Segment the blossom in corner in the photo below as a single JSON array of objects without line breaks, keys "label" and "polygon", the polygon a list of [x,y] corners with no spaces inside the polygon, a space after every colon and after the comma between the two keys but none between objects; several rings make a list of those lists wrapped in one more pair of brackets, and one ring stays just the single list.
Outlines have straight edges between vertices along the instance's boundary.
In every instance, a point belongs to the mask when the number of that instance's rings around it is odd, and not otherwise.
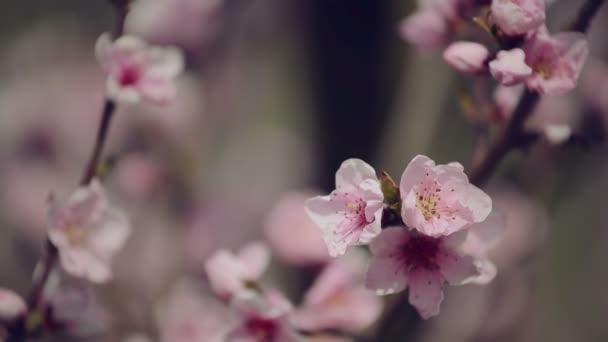
[{"label": "blossom in corner", "polygon": [[220,297],[225,300],[229,300],[241,291],[246,289],[248,284],[257,282],[266,270],[270,261],[270,253],[268,249],[264,244],[257,242],[253,242],[243,247],[237,255],[225,249],[218,250],[205,262],[205,270],[210,284],[214,292]]},{"label": "blossom in corner", "polygon": [[545,5],[544,0],[493,0],[491,6],[491,18],[494,24],[505,34],[512,36],[524,35],[540,27],[545,21]]},{"label": "blossom in corner", "polygon": [[11,290],[0,288],[0,323],[5,322],[11,322],[21,315],[25,314],[27,309],[25,301],[17,294]]},{"label": "blossom in corner", "polygon": [[533,72],[531,76],[526,79],[526,84],[528,88],[543,95],[562,95],[574,89],[576,86],[579,76],[589,54],[589,49],[587,40],[584,34],[576,32],[565,32],[550,36],[545,28],[541,28],[527,40],[523,47],[526,54],[526,64],[532,68]]},{"label": "blossom in corner", "polygon": [[62,204],[52,196],[49,205],[48,236],[53,245],[58,249],[60,261],[63,268],[70,275],[79,278],[83,278],[92,282],[99,283],[106,282],[112,278],[111,261],[114,256],[124,245],[131,231],[129,220],[124,212],[111,206],[100,182],[95,178],[90,184],[79,188]]},{"label": "blossom in corner", "polygon": [[447,64],[456,70],[462,73],[474,75],[480,73],[486,69],[486,62],[489,56],[489,51],[484,45],[473,42],[459,41],[453,43],[447,47],[443,54],[443,57]]},{"label": "blossom in corner", "polygon": [[151,46],[137,37],[125,35],[120,37],[114,41],[111,40],[110,35],[105,33],[96,42],[96,54],[98,61],[107,75],[107,91],[108,97],[118,102],[132,104],[139,102],[143,100],[158,104],[167,104],[176,97],[176,87],[173,79],[184,69],[184,58],[180,50],[174,47],[165,47]]},{"label": "blossom in corner", "polygon": [[504,86],[512,86],[523,81],[532,74],[532,70],[525,62],[525,55],[524,50],[517,48],[507,51],[499,51],[496,58],[489,63],[489,69],[492,76]]},{"label": "blossom in corner", "polygon": [[489,196],[480,189],[470,183],[461,164],[457,163],[452,163],[445,165],[435,165],[435,162],[426,156],[418,155],[409,163],[401,178],[400,185],[400,191],[402,202],[402,218],[407,226],[417,230],[421,233],[433,237],[446,236],[465,228],[472,224],[484,221],[491,211],[492,202]]},{"label": "blossom in corner", "polygon": [[403,227],[388,227],[370,245],[372,255],[367,274],[366,285],[371,289],[376,290],[378,294],[389,294],[402,291],[409,287],[409,301],[417,310],[425,320],[440,313],[440,305],[443,300],[443,288],[445,284],[458,285],[473,281],[480,274],[473,257],[463,254],[458,248],[466,236],[466,230],[446,237],[431,237]]},{"label": "blossom in corner", "polygon": [[369,327],[379,317],[382,310],[382,301],[374,292],[364,287],[365,256],[357,250],[352,250],[342,258],[336,259],[327,265],[305,296],[302,306],[294,311],[292,321],[295,326],[305,331],[337,330],[357,333]]},{"label": "blossom in corner", "polygon": [[305,204],[307,212],[311,218],[321,229],[323,239],[327,246],[330,255],[334,257],[344,254],[349,246],[367,244],[380,233],[384,197],[380,187],[380,183],[373,168],[362,160],[356,159],[351,159],[344,161],[336,174],[336,189],[328,196],[318,196],[307,200]]},{"label": "blossom in corner", "polygon": [[239,323],[225,335],[222,341],[227,342],[303,342],[307,340],[295,330],[289,321],[289,315],[292,310],[292,305],[283,295],[277,292],[271,291],[261,295],[252,291],[246,290],[240,292],[232,301],[232,306],[240,318]]}]

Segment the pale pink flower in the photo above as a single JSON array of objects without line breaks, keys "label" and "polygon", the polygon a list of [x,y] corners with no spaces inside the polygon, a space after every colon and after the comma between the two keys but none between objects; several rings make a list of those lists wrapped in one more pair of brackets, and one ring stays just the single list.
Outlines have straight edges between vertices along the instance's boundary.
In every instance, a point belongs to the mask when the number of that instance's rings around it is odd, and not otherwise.
[{"label": "pale pink flower", "polygon": [[366,329],[378,318],[382,310],[382,304],[381,299],[363,285],[365,257],[354,250],[343,258],[337,259],[330,263],[323,271],[305,296],[302,306],[295,311],[292,317],[293,324],[304,331],[316,331],[328,329],[336,329],[341,331],[356,332]]},{"label": "pale pink flower", "polygon": [[212,288],[217,295],[224,299],[229,299],[242,290],[246,288],[247,283],[256,282],[260,279],[267,268],[270,261],[270,254],[268,248],[264,245],[258,242],[254,242],[247,245],[241,249],[237,255],[234,254],[227,250],[223,249],[216,251],[205,263],[205,270],[209,281]]},{"label": "pale pink flower", "polygon": [[51,242],[58,248],[61,264],[67,273],[78,278],[83,278],[96,283],[107,282],[112,277],[111,262],[113,257],[124,245],[130,233],[130,226],[126,215],[120,210],[110,206],[104,190],[98,180],[93,180],[89,185],[78,188],[64,203],[60,203],[52,197],[50,201],[48,235]]},{"label": "pale pink flower", "polygon": [[447,47],[443,54],[443,57],[446,63],[459,72],[472,75],[480,73],[486,69],[486,62],[489,56],[489,51],[484,45],[473,42],[459,41],[453,43]]},{"label": "pale pink flower", "polygon": [[306,203],[306,209],[312,220],[320,227],[323,239],[327,245],[330,255],[334,257],[344,254],[349,246],[369,243],[381,230],[381,219],[383,208],[383,194],[381,190],[379,181],[373,168],[362,160],[356,159],[350,159],[343,162],[336,174],[336,189],[330,195],[311,198]]},{"label": "pale pink flower", "polygon": [[543,95],[561,95],[570,91],[576,87],[577,81],[588,56],[589,52],[588,43],[584,34],[577,32],[565,32],[550,36],[545,28],[541,28],[532,36],[526,42],[523,47],[526,54],[526,64],[530,66],[533,70],[533,74],[525,80],[528,88],[537,92]]},{"label": "pale pink flower", "polygon": [[130,103],[136,103],[143,99],[154,103],[165,104],[174,99],[176,94],[174,79],[182,70],[184,66],[183,54],[176,47],[162,47],[150,46],[138,38],[131,36],[121,36],[113,42],[108,34],[104,34],[97,40],[96,51],[97,58],[103,69],[108,74],[107,85],[107,93],[110,98],[119,102]]},{"label": "pale pink flower", "polygon": [[240,322],[234,329],[227,333],[222,341],[227,342],[303,342],[307,340],[297,332],[289,322],[288,315],[292,309],[291,304],[279,292],[270,292],[263,296],[252,291],[245,290],[239,293],[233,300],[232,305],[241,318]]},{"label": "pale pink flower", "polygon": [[402,291],[409,287],[409,301],[418,311],[423,318],[427,319],[438,314],[440,310],[440,305],[443,300],[443,288],[446,282],[452,285],[459,285],[472,281],[480,274],[475,264],[475,260],[470,256],[462,255],[457,248],[465,236],[463,232],[444,237],[433,238],[403,227],[390,227],[383,230],[380,236],[371,243],[370,248],[373,255],[368,270],[366,283],[369,288],[376,290],[379,294],[388,294]]},{"label": "pale pink flower", "polygon": [[5,322],[10,322],[14,320],[21,315],[25,314],[27,308],[24,300],[19,295],[12,291],[4,288],[0,288],[0,323]]},{"label": "pale pink flower", "polygon": [[265,232],[269,243],[275,254],[288,263],[294,265],[322,264],[328,261],[330,258],[329,254],[316,225],[307,214],[305,208],[305,201],[310,197],[308,193],[301,193],[293,192],[285,195],[281,197],[276,205],[271,211],[266,221]]},{"label": "pale pink flower", "polygon": [[525,55],[524,50],[517,48],[507,51],[499,51],[496,58],[489,63],[490,72],[494,78],[504,86],[511,86],[519,83],[523,81],[532,74],[532,70],[525,62]]},{"label": "pale pink flower", "polygon": [[440,12],[433,8],[424,8],[403,19],[399,25],[399,31],[401,38],[423,51],[432,51],[437,49],[444,45],[449,34],[449,24],[441,14]]},{"label": "pale pink flower", "polygon": [[497,25],[500,30],[508,35],[516,36],[517,35],[523,35],[536,29],[545,23],[545,4],[543,0],[493,0],[491,6],[491,16],[493,23]]},{"label": "pale pink flower", "polygon": [[452,163],[445,165],[435,165],[435,162],[426,156],[418,155],[409,163],[401,178],[400,185],[400,191],[402,202],[402,217],[406,225],[417,230],[423,234],[435,237],[452,234],[474,223],[482,222],[490,213],[492,206],[492,202],[489,196],[480,189],[470,183],[461,164],[457,163]]}]

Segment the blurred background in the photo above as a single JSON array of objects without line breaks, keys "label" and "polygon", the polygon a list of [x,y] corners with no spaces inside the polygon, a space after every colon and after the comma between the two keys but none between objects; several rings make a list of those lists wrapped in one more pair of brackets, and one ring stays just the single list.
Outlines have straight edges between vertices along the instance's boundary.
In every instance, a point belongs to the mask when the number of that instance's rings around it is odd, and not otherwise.
[{"label": "blurred background", "polygon": [[[187,70],[178,80],[179,99],[168,107],[137,106],[119,107],[105,152],[107,167],[106,180],[112,199],[129,212],[135,231],[115,264],[115,282],[96,289],[84,306],[64,303],[82,300],[62,297],[71,329],[47,340],[119,341],[135,331],[157,336],[167,321],[176,287],[195,283],[209,329],[222,320],[221,310],[212,315],[209,308],[218,306],[205,287],[203,261],[219,247],[234,249],[251,240],[267,240],[275,253],[267,283],[285,290],[296,304],[328,258],[321,242],[314,234],[300,204],[306,197],[333,190],[335,172],[344,159],[358,157],[398,179],[413,155],[425,154],[439,162],[459,161],[469,169],[479,129],[461,100],[479,87],[490,94],[493,82],[476,83],[451,71],[441,58],[441,51],[421,51],[399,37],[399,22],[417,8],[416,1],[308,0],[143,0],[135,2],[126,24],[127,31],[154,43],[178,45],[186,52]],[[410,307],[402,307],[401,322],[388,322],[381,341],[608,341],[608,293],[608,225],[604,216],[608,189],[608,151],[600,139],[608,122],[608,8],[601,9],[590,31],[592,55],[576,93],[544,100],[536,114],[570,122],[578,133],[595,137],[589,146],[553,146],[543,142],[509,155],[486,188],[508,220],[504,239],[491,254],[499,267],[498,278],[486,287],[471,285],[448,289],[441,316],[421,322]],[[63,198],[73,190],[92,147],[104,94],[104,75],[95,60],[93,45],[98,36],[112,28],[117,17],[104,0],[3,0],[0,15],[0,186],[0,285],[26,294],[45,239],[46,201],[51,192]],[[547,10],[548,25],[553,31],[565,26],[583,1],[557,0]],[[295,252],[283,244],[297,233],[311,248]]]}]

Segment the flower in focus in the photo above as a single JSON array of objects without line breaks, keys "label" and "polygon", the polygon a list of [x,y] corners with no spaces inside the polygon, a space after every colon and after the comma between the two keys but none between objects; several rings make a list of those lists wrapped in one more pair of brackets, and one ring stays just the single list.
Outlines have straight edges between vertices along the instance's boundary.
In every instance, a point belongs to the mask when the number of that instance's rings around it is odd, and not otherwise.
[{"label": "flower in focus", "polygon": [[306,209],[310,217],[321,229],[323,238],[328,248],[330,255],[334,257],[344,254],[348,246],[366,244],[379,234],[381,230],[381,220],[384,196],[381,190],[379,181],[373,168],[362,160],[356,159],[350,159],[343,162],[336,174],[336,188],[330,195],[313,197],[306,202]]},{"label": "flower in focus", "polygon": [[367,328],[379,317],[382,309],[381,299],[368,289],[363,286],[364,270],[364,257],[354,250],[342,258],[335,260],[328,265],[317,279],[305,296],[303,306],[295,311],[292,317],[293,324],[304,331],[315,331],[329,329],[336,329],[342,331],[357,332]]},{"label": "flower in focus", "polygon": [[59,256],[62,266],[67,273],[78,278],[83,278],[96,283],[106,282],[112,277],[111,262],[112,258],[124,245],[130,233],[130,226],[126,215],[120,210],[110,206],[104,190],[98,180],[94,179],[89,185],[78,188],[68,199],[65,203],[60,203],[54,198],[50,199],[48,234],[50,240],[59,251]]},{"label": "flower in focus", "polygon": [[103,34],[98,40],[96,46],[96,53],[98,61],[107,75],[107,92],[109,97],[118,102],[133,104],[143,100],[159,104],[166,104],[175,98],[176,94],[174,79],[182,70],[184,66],[183,54],[176,47],[164,47],[150,46],[138,38],[131,36],[122,36],[112,42],[109,34]]},{"label": "flower in focus", "polygon": [[523,81],[532,74],[532,70],[525,62],[525,55],[524,50],[517,48],[507,51],[499,51],[496,58],[489,63],[490,72],[494,78],[504,86],[511,86]]},{"label": "flower in focus", "polygon": [[390,227],[383,230],[380,236],[373,241],[370,246],[372,257],[367,274],[366,285],[380,294],[388,294],[402,291],[409,287],[409,301],[418,311],[425,320],[440,313],[440,305],[443,300],[443,287],[446,282],[452,285],[459,285],[473,281],[481,274],[475,264],[473,257],[464,255],[457,249],[465,234],[459,233],[437,238],[421,234],[413,230],[401,227]]},{"label": "flower in focus", "polygon": [[544,0],[493,0],[491,6],[491,18],[501,31],[512,36],[523,35],[536,29],[543,25],[545,20],[545,5]]},{"label": "flower in focus", "polygon": [[461,164],[457,163],[452,163],[445,165],[435,165],[435,162],[426,156],[418,155],[409,164],[401,177],[400,188],[402,203],[402,217],[406,225],[417,230],[421,233],[429,236],[436,237],[449,235],[472,224],[484,221],[491,211],[492,203],[491,198],[480,189],[470,183]]},{"label": "flower in focus", "polygon": [[443,54],[444,60],[454,69],[462,73],[474,75],[479,73],[486,69],[485,63],[489,56],[489,50],[483,45],[478,43],[462,41],[458,41],[453,43],[447,47]]},{"label": "flower in focus", "polygon": [[275,253],[289,264],[296,265],[323,264],[330,259],[327,248],[320,236],[317,226],[306,213],[305,204],[306,199],[310,198],[307,193],[297,193],[293,192],[282,196],[267,218],[265,232],[269,243]]},{"label": "flower in focus", "polygon": [[306,341],[303,336],[297,333],[291,324],[289,323],[288,316],[292,309],[291,304],[279,292],[269,292],[263,296],[255,292],[246,290],[239,293],[232,302],[232,305],[241,318],[239,324],[224,337],[223,341],[228,342],[301,342]]},{"label": "flower in focus", "polygon": [[579,76],[589,54],[588,42],[584,34],[576,32],[565,32],[550,36],[545,28],[541,28],[524,44],[523,48],[526,54],[526,64],[532,68],[533,74],[526,79],[527,87],[543,95],[561,95],[575,89]]},{"label": "flower in focus", "polygon": [[261,243],[255,242],[247,245],[241,249],[237,255],[236,255],[225,249],[218,250],[205,262],[205,270],[211,286],[215,293],[220,297],[227,300],[231,298],[238,293],[245,289],[248,284],[257,282],[261,277],[268,266],[270,259],[270,253],[267,247]]},{"label": "flower in focus", "polygon": [[0,323],[5,322],[10,322],[14,320],[19,316],[25,313],[27,309],[25,302],[19,295],[12,291],[4,288],[0,288]]}]

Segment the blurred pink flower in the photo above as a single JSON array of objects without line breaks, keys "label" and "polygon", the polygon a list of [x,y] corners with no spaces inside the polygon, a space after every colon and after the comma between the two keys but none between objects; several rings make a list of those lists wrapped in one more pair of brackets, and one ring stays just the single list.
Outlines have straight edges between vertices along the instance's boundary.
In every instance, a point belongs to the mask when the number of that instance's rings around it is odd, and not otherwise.
[{"label": "blurred pink flower", "polygon": [[457,163],[452,163],[445,165],[435,165],[435,162],[426,156],[418,155],[411,161],[402,175],[400,183],[400,190],[402,202],[402,217],[406,225],[417,230],[423,234],[435,237],[449,235],[462,229],[474,223],[482,222],[490,213],[492,206],[492,202],[489,196],[480,189],[470,183],[461,164]]},{"label": "blurred pink flower", "polygon": [[373,256],[368,268],[366,285],[380,294],[389,294],[402,291],[409,287],[409,301],[418,311],[425,320],[440,313],[440,305],[443,300],[443,287],[446,282],[452,285],[460,285],[474,280],[479,273],[473,257],[464,255],[457,249],[465,234],[459,233],[444,237],[436,238],[420,234],[415,231],[402,227],[390,227],[383,230],[380,236],[371,243],[370,248]]},{"label": "blurred pink flower", "polygon": [[517,35],[523,35],[536,29],[545,23],[545,5],[544,0],[493,0],[491,6],[491,16],[493,23],[497,25],[500,30],[508,35],[516,36]]},{"label": "blurred pink flower", "polygon": [[112,258],[124,245],[130,233],[130,227],[126,215],[118,209],[110,207],[104,190],[98,180],[93,180],[90,185],[80,187],[71,195],[65,203],[60,203],[54,198],[50,199],[48,234],[50,241],[58,248],[61,264],[65,271],[74,277],[87,279],[92,282],[99,283],[107,282],[112,276],[111,263]]},{"label": "blurred pink flower", "polygon": [[161,342],[198,342],[217,341],[221,334],[226,333],[226,326],[229,325],[233,317],[229,314],[228,310],[219,303],[210,298],[203,297],[201,293],[196,287],[194,282],[184,279],[177,282],[173,287],[164,303],[157,308],[157,317]]},{"label": "blurred pink flower", "polygon": [[265,232],[269,243],[273,250],[278,256],[289,264],[296,265],[322,264],[328,261],[330,257],[316,225],[307,214],[305,208],[305,200],[311,197],[308,193],[293,192],[283,195],[275,206],[271,211],[266,221],[265,228]]},{"label": "blurred pink flower", "polygon": [[27,308],[25,302],[19,295],[12,291],[4,288],[0,288],[0,323],[5,322],[11,322],[21,315],[26,313]]},{"label": "blurred pink flower", "polygon": [[490,72],[494,78],[504,86],[511,86],[519,83],[523,81],[532,74],[532,70],[525,62],[525,55],[524,50],[517,48],[507,51],[499,51],[496,58],[489,63]]},{"label": "blurred pink flower", "polygon": [[302,306],[295,311],[292,317],[293,324],[302,330],[311,332],[328,329],[336,329],[340,331],[357,332],[366,329],[379,317],[382,310],[382,301],[376,294],[364,287],[363,281],[365,269],[365,257],[354,250],[342,258],[333,261],[327,265],[305,296]]},{"label": "blurred pink flower", "polygon": [[127,103],[136,103],[143,99],[154,103],[165,104],[172,101],[176,95],[174,79],[182,70],[184,66],[183,54],[176,47],[159,47],[147,45],[144,41],[132,36],[122,36],[112,42],[109,34],[104,34],[97,40],[96,51],[97,58],[104,71],[108,74],[107,85],[108,96],[115,101]]},{"label": "blurred pink flower", "polygon": [[440,12],[433,8],[425,8],[417,11],[413,14],[403,19],[399,25],[399,33],[403,39],[417,48],[424,52],[431,51],[441,48],[446,42],[449,34],[449,24],[445,19]]},{"label": "blurred pink flower", "polygon": [[303,342],[307,340],[297,332],[289,323],[288,316],[292,308],[290,303],[279,292],[271,292],[262,296],[252,291],[247,290],[239,293],[232,302],[234,308],[241,318],[240,322],[236,328],[227,333],[223,340],[225,342]]},{"label": "blurred pink flower", "polygon": [[227,250],[223,249],[216,251],[205,263],[205,270],[209,281],[212,288],[217,295],[223,299],[229,299],[246,288],[247,283],[258,281],[266,270],[270,261],[270,254],[268,248],[264,245],[258,242],[253,242],[243,247],[236,255]]},{"label": "blurred pink flower", "polygon": [[542,95],[561,95],[573,90],[576,86],[579,76],[588,56],[589,52],[587,40],[584,34],[576,32],[565,32],[550,36],[545,27],[541,28],[527,40],[523,47],[526,54],[526,64],[530,66],[533,70],[533,74],[525,80],[529,89],[536,91]]},{"label": "blurred pink flower", "polygon": [[486,65],[485,63],[489,56],[489,51],[484,45],[473,42],[459,41],[453,43],[447,47],[443,54],[443,57],[447,64],[459,72],[472,75],[480,73],[486,69]]},{"label": "blurred pink flower", "polygon": [[383,207],[383,194],[380,188],[380,184],[373,168],[362,160],[356,159],[350,159],[343,162],[336,174],[336,189],[330,195],[313,197],[306,202],[306,209],[310,217],[321,229],[322,236],[328,248],[330,255],[334,257],[344,254],[349,246],[367,244],[381,232],[381,219]]}]

